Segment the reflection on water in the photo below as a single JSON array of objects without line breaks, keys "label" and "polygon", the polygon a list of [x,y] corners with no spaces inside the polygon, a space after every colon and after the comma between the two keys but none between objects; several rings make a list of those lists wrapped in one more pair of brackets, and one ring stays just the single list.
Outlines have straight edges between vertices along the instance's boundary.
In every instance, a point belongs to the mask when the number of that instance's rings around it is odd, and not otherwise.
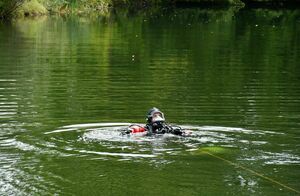
[{"label": "reflection on water", "polygon": [[[202,153],[203,148],[234,163],[239,164],[277,180],[299,191],[299,167],[300,163],[299,136],[300,99],[299,74],[300,39],[299,34],[300,15],[298,10],[222,10],[176,9],[177,10],[150,11],[144,14],[135,14],[119,11],[106,18],[54,17],[15,21],[10,24],[0,24],[0,194],[72,194],[135,195],[139,194],[162,195],[236,194],[242,191],[246,194],[284,194],[289,191],[242,169],[233,167],[213,157]],[[118,130],[134,122],[144,123],[145,113],[152,106],[156,106],[164,111],[167,120],[195,132],[191,137],[181,137],[170,135],[143,137],[138,136],[130,137],[120,135]]]}]

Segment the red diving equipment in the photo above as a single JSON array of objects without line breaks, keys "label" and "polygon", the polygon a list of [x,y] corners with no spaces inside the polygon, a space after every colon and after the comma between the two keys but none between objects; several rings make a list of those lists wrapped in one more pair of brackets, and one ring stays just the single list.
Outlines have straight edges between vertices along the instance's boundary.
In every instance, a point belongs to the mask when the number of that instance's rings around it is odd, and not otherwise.
[{"label": "red diving equipment", "polygon": [[146,132],[146,128],[138,125],[132,125],[128,128],[131,130],[131,133],[137,133]]}]

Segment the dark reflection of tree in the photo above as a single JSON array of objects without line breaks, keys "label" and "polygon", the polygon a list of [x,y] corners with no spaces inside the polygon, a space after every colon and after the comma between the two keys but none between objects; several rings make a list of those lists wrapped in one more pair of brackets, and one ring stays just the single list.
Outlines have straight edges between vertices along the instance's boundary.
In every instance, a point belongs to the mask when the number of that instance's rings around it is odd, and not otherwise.
[{"label": "dark reflection of tree", "polygon": [[25,1],[23,0],[0,0],[0,19],[11,17],[12,13]]}]

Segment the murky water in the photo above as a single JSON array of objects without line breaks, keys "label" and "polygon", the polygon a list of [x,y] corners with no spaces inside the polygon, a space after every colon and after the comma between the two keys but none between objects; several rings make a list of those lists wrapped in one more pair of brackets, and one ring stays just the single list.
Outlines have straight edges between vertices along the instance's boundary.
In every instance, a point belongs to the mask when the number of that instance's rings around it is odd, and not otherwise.
[{"label": "murky water", "polygon": [[[300,65],[300,10],[221,10],[178,9],[161,11],[150,11],[146,14],[133,15],[123,11],[103,18],[55,17],[19,20],[9,24],[0,24],[0,194],[7,195],[57,194],[66,195],[269,195],[294,195],[300,190]],[[136,136],[129,137],[120,135],[118,130],[132,123],[144,123],[147,110],[155,105],[165,113],[167,121],[194,131],[191,137],[164,135],[148,137]]]}]

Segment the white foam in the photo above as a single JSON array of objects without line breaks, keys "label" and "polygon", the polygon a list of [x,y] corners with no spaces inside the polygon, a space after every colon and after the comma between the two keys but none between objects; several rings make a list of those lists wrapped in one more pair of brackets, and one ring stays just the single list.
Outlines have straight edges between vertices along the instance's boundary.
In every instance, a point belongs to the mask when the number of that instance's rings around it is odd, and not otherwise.
[{"label": "white foam", "polygon": [[114,156],[129,157],[135,157],[150,158],[156,157],[156,155],[145,154],[141,154],[125,153],[119,153],[103,152],[89,151],[83,150],[78,151],[81,153],[95,154],[98,155]]},{"label": "white foam", "polygon": [[46,132],[43,134],[50,134],[54,133],[67,132],[76,130],[78,129],[70,128],[68,129],[60,129],[52,131]]},{"label": "white foam", "polygon": [[130,123],[88,123],[86,124],[77,124],[64,126],[61,128],[83,128],[98,127],[103,127],[118,126],[128,126],[132,124]]}]

